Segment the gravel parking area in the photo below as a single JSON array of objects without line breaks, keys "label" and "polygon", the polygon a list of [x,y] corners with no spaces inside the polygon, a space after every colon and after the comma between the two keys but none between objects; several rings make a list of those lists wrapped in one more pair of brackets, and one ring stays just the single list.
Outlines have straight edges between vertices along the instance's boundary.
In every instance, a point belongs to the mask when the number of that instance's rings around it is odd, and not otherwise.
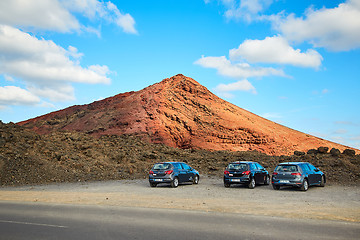
[{"label": "gravel parking area", "polygon": [[360,188],[356,186],[327,185],[326,187],[311,187],[306,193],[292,188],[284,188],[278,191],[273,190],[271,185],[261,185],[252,190],[240,185],[229,188],[224,188],[221,177],[201,177],[199,185],[184,184],[175,189],[165,185],[160,185],[154,189],[150,187],[147,179],[111,181],[101,182],[76,183],[15,187],[0,187],[0,201],[25,202],[42,202],[58,204],[103,205],[129,207],[157,208],[187,210],[221,212],[230,212],[235,213],[285,217],[291,218],[338,220],[343,221],[360,222]]}]

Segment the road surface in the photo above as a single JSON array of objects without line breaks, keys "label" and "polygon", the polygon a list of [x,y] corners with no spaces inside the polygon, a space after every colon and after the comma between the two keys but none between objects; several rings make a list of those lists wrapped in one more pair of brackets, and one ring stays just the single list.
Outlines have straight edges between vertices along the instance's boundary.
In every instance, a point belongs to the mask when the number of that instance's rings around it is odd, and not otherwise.
[{"label": "road surface", "polygon": [[167,209],[93,205],[79,205],[44,203],[13,203],[6,201],[0,201],[0,240],[12,240],[73,239],[100,239],[104,240],[111,239],[168,239],[205,239],[209,240],[216,239],[324,239],[359,239],[360,233],[360,224],[351,222],[288,218],[214,212],[194,211]]}]

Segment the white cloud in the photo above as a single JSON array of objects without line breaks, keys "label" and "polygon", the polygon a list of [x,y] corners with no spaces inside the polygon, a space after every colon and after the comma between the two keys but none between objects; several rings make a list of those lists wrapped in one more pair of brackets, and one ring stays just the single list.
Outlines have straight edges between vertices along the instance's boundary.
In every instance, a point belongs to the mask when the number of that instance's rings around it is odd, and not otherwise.
[{"label": "white cloud", "polygon": [[265,63],[288,64],[303,67],[308,67],[317,68],[321,65],[322,57],[318,52],[312,49],[308,49],[305,53],[299,49],[295,49],[291,47],[286,39],[281,36],[276,36],[272,37],[267,37],[263,40],[246,40],[236,49],[231,49],[229,53],[230,59],[234,60],[238,60],[245,59],[252,63]]},{"label": "white cloud", "polygon": [[100,34],[95,28],[82,25],[72,13],[78,13],[91,21],[98,20],[103,20],[118,25],[124,32],[129,33],[136,34],[135,21],[129,13],[122,14],[119,10],[113,3],[96,0],[12,0],[2,0],[0,3],[0,23],[23,28],[31,28],[43,30],[47,30],[61,32],[85,31],[92,32],[98,35]]},{"label": "white cloud", "polygon": [[[73,99],[73,90],[69,91],[69,83],[74,82],[97,84],[98,83],[110,83],[110,79],[107,76],[109,70],[107,66],[103,66],[95,65],[84,68],[77,64],[83,53],[79,53],[76,48],[70,46],[68,51],[51,41],[37,38],[21,31],[15,28],[4,25],[0,25],[0,73],[21,79],[32,89],[46,89],[51,93],[47,96],[52,96],[52,99]],[[70,59],[75,58],[75,62]],[[58,98],[55,96],[62,96]],[[53,93],[58,92],[58,94]]]},{"label": "white cloud", "polygon": [[349,0],[344,3],[340,4],[336,7],[331,9],[323,8],[318,10],[308,9],[304,17],[297,17],[293,14],[288,15],[286,18],[276,17],[274,21],[275,28],[281,32],[288,40],[299,42],[307,41],[315,46],[313,47],[322,47],[334,51],[345,51],[358,48],[360,47],[360,0]]},{"label": "white cloud", "polygon": [[78,21],[66,8],[64,8],[58,0],[2,0],[0,3],[0,22],[4,24],[20,27],[34,27],[38,29],[55,31],[62,32],[69,32],[73,30],[77,30],[81,27]]},{"label": "white cloud", "polygon": [[270,113],[265,113],[261,115],[263,118],[270,119],[279,119],[283,117],[278,113],[272,113],[268,112]]},{"label": "white cloud", "polygon": [[273,0],[238,0],[240,1],[232,0],[222,0],[222,2],[227,9],[225,13],[225,17],[229,19],[242,19],[248,22],[255,21],[253,20],[258,20],[261,18],[261,14],[272,4]]},{"label": "white cloud", "polygon": [[123,31],[127,33],[137,34],[137,32],[134,26],[135,25],[135,21],[131,15],[129,14],[122,14],[114,4],[110,2],[108,2],[107,5],[107,9],[111,12],[113,16],[112,17],[110,13],[109,15],[109,19],[111,19],[110,21],[114,22],[115,23],[122,28],[123,28]]},{"label": "white cloud", "polygon": [[344,134],[348,133],[348,130],[344,129],[338,129],[334,131],[334,134]]},{"label": "white cloud", "polygon": [[224,56],[218,57],[205,57],[203,56],[194,63],[203,67],[208,68],[213,68],[217,70],[218,74],[229,77],[240,79],[252,77],[260,77],[274,75],[281,76],[285,76],[285,74],[282,70],[269,67],[252,67],[247,63],[233,63]]},{"label": "white cloud", "polygon": [[34,105],[39,103],[40,102],[40,98],[28,91],[19,87],[13,86],[3,86],[5,87],[0,87],[0,106],[5,105]]},{"label": "white cloud", "polygon": [[227,84],[220,84],[214,89],[216,93],[222,96],[229,98],[230,98],[233,96],[229,93],[235,91],[246,91],[255,94],[257,93],[255,87],[246,79],[244,79],[233,83]]}]

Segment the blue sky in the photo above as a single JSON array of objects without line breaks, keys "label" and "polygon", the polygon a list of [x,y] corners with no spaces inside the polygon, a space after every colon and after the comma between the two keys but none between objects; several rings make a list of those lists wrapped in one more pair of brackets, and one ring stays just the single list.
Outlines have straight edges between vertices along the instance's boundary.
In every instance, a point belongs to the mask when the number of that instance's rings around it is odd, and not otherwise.
[{"label": "blue sky", "polygon": [[1,0],[0,5],[0,119],[4,122],[18,122],[77,104],[85,104],[121,93],[138,90],[179,73],[193,78],[220,97],[242,108],[291,128],[326,139],[360,149],[360,0],[337,1],[279,0],[171,0],[147,1],[55,0]]}]

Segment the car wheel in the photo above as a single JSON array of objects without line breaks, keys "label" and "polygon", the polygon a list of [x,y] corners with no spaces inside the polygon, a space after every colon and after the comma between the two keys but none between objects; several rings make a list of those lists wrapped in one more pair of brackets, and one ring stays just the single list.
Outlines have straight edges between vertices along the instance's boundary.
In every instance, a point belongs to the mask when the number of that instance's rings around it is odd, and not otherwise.
[{"label": "car wheel", "polygon": [[325,187],[325,179],[324,175],[321,177],[321,181],[320,185],[321,187]]},{"label": "car wheel", "polygon": [[270,183],[270,179],[269,175],[267,175],[265,180],[264,185],[269,185]]},{"label": "car wheel", "polygon": [[152,187],[156,187],[157,185],[157,183],[150,183],[151,188]]},{"label": "car wheel", "polygon": [[249,189],[254,189],[256,184],[255,181],[255,180],[256,179],[252,178],[249,183],[248,186]]},{"label": "car wheel", "polygon": [[171,187],[173,188],[177,188],[179,184],[179,182],[178,177],[175,177],[171,183]]},{"label": "car wheel", "polygon": [[302,192],[303,191],[307,191],[309,187],[308,182],[307,178],[306,180],[305,178],[301,187]]},{"label": "car wheel", "polygon": [[224,182],[224,186],[227,188],[231,187],[230,186],[230,183],[228,183]]},{"label": "car wheel", "polygon": [[197,175],[195,175],[193,180],[193,184],[198,184],[199,182],[199,176]]},{"label": "car wheel", "polygon": [[274,190],[279,190],[280,189],[280,185],[272,185]]}]

